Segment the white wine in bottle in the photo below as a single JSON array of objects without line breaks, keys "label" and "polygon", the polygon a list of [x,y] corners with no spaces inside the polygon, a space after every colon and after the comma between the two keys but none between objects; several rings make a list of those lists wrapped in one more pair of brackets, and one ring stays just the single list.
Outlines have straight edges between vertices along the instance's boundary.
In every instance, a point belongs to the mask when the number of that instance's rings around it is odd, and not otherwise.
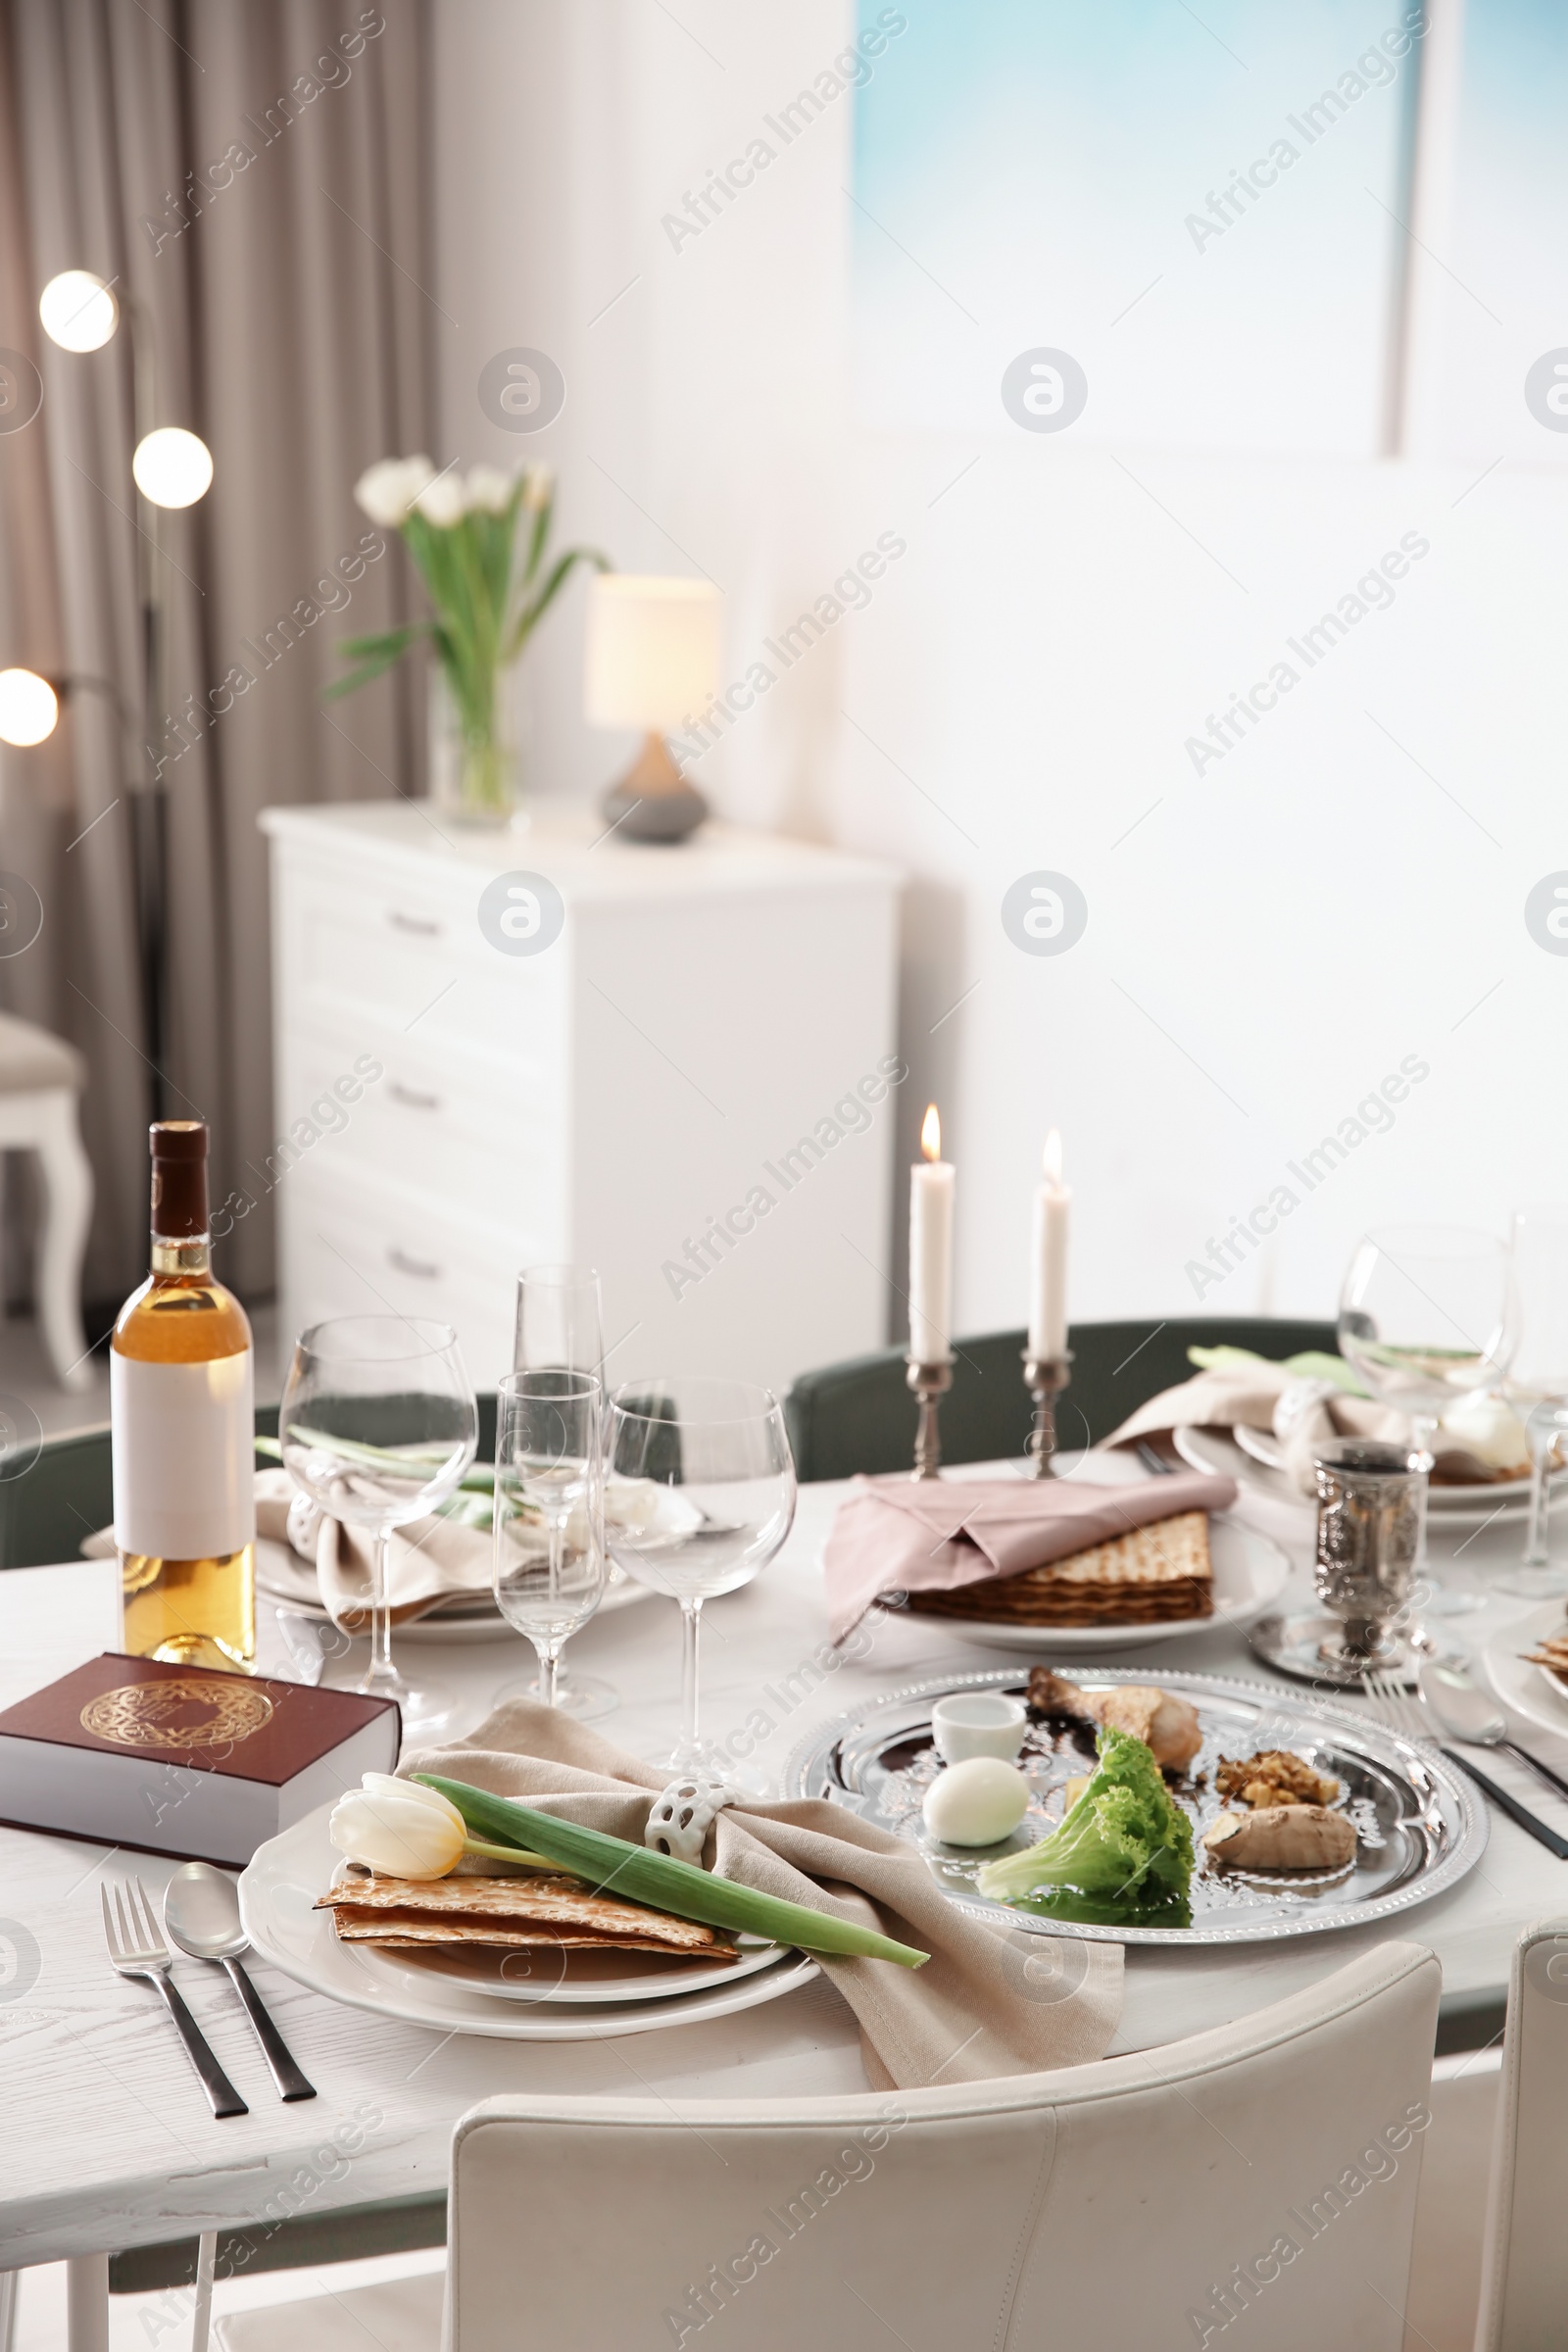
[{"label": "white wine in bottle", "polygon": [[250,1325],[241,1305],[212,1275],[207,1185],[208,1129],[201,1121],[165,1121],[152,1124],[151,1273],[120,1311],[111,1343],[111,1391],[115,1525],[122,1578],[125,1651],[168,1661],[249,1672],[255,1660],[254,1357]]}]

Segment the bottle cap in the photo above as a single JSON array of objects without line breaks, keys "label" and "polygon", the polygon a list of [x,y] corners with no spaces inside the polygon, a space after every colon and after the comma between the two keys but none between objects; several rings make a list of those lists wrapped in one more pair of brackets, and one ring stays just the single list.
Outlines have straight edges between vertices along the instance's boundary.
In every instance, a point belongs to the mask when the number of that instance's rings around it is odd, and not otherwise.
[{"label": "bottle cap", "polygon": [[207,1236],[209,1226],[207,1189],[208,1127],[204,1121],[154,1121],[148,1134],[152,1158],[151,1223],[153,1235],[172,1240],[188,1240]]}]

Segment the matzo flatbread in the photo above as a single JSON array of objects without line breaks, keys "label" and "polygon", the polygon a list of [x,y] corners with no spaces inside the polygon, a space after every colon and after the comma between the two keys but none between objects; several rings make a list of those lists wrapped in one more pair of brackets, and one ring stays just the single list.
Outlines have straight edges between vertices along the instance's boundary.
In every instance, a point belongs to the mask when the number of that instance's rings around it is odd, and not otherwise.
[{"label": "matzo flatbread", "polygon": [[590,1940],[643,1939],[649,1946],[697,1954],[722,1943],[713,1929],[594,1892],[565,1878],[449,1878],[431,1881],[411,1881],[380,1877],[372,1879],[346,1878],[318,1899],[316,1906],[372,1921],[379,1915],[395,1915],[401,1920],[425,1920],[441,1934],[462,1941],[465,1926],[483,1925],[501,1931],[529,1923],[581,1933]]},{"label": "matzo flatbread", "polygon": [[993,1579],[953,1592],[910,1593],[911,1609],[956,1617],[1048,1626],[1157,1623],[1212,1614],[1212,1574],[1205,1513],[1197,1510],[1152,1524],[1061,1559],[1004,1578]]},{"label": "matzo flatbread", "polygon": [[334,1930],[339,1940],[386,1949],[585,1949],[638,1952],[683,1962],[728,1963],[739,1957],[735,1946],[719,1940],[690,1948],[644,1935],[612,1935],[588,1926],[520,1921],[507,1922],[383,1910],[360,1911],[345,1906],[333,1909]]}]

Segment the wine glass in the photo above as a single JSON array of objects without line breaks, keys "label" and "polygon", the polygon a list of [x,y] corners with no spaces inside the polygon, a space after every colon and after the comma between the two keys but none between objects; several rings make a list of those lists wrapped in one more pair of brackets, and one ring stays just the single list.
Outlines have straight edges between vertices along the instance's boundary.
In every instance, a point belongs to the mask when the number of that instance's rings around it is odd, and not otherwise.
[{"label": "wine glass", "polygon": [[505,1619],[532,1642],[540,1664],[537,1684],[518,1683],[499,1690],[498,1699],[528,1696],[556,1706],[560,1652],[566,1640],[591,1618],[604,1594],[607,1571],[603,1515],[602,1387],[595,1376],[562,1369],[511,1375],[499,1384],[494,1518],[494,1589],[497,1605]]},{"label": "wine glass", "polygon": [[681,1375],[617,1389],[607,1415],[606,1442],[610,1476],[616,1484],[615,1508],[606,1516],[607,1541],[612,1557],[636,1581],[678,1601],[683,1619],[682,1736],[667,1764],[672,1773],[736,1779],[727,1757],[701,1740],[699,1713],[699,1628],[704,1601],[751,1583],[782,1546],[794,1519],[796,1475],[780,1406],[770,1391],[742,1382],[704,1375]]},{"label": "wine glass", "polygon": [[333,1517],[371,1536],[371,1663],[357,1688],[367,1694],[393,1699],[400,1706],[405,1741],[418,1740],[445,1727],[453,1710],[450,1692],[426,1682],[412,1688],[392,1662],[387,1552],[392,1529],[430,1514],[454,1493],[475,1456],[478,1434],[477,1403],[451,1325],[389,1314],[339,1318],[309,1328],[296,1343],[278,1414],[282,1458],[297,1486]]},{"label": "wine glass", "polygon": [[600,1278],[595,1269],[571,1263],[527,1267],[517,1276],[514,1333],[514,1370],[567,1369],[603,1377],[604,1345]]},{"label": "wine glass", "polygon": [[1514,1211],[1509,1238],[1520,1341],[1503,1393],[1521,1410],[1532,1444],[1533,1471],[1528,1539],[1520,1567],[1496,1581],[1501,1592],[1539,1600],[1568,1593],[1568,1572],[1550,1567],[1548,1552],[1549,1484],[1557,1440],[1568,1427],[1568,1206],[1541,1206]]},{"label": "wine glass", "polygon": [[[1510,1359],[1514,1339],[1508,1261],[1503,1246],[1491,1235],[1458,1227],[1415,1226],[1368,1232],[1353,1255],[1341,1295],[1339,1347],[1371,1393],[1409,1417],[1414,1450],[1424,1456],[1429,1478],[1443,1408],[1494,1380]],[[1431,1574],[1424,1512],[1415,1579],[1424,1604],[1433,1614],[1456,1614],[1484,1605],[1484,1596],[1444,1586]]]},{"label": "wine glass", "polygon": [[[566,1263],[527,1267],[517,1276],[514,1332],[514,1371],[570,1370],[603,1379],[604,1347],[600,1282],[597,1271],[589,1267]],[[619,1704],[619,1694],[611,1683],[588,1675],[557,1675],[553,1697],[546,1699],[542,1670],[540,1680],[520,1694],[551,1704],[582,1721],[594,1721],[612,1711]],[[612,1581],[621,1582],[618,1570]]]}]

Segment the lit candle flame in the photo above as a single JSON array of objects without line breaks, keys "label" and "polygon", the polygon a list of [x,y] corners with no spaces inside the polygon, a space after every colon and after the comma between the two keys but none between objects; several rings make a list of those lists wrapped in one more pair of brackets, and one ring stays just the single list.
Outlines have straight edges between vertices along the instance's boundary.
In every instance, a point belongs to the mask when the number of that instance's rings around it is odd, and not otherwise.
[{"label": "lit candle flame", "polygon": [[941,1160],[941,1135],[940,1120],[936,1104],[930,1103],[923,1119],[920,1137],[921,1150],[926,1161],[935,1162]]},{"label": "lit candle flame", "polygon": [[1053,1128],[1049,1133],[1043,1151],[1043,1170],[1046,1181],[1054,1186],[1061,1182],[1063,1158],[1062,1144],[1059,1130]]}]

